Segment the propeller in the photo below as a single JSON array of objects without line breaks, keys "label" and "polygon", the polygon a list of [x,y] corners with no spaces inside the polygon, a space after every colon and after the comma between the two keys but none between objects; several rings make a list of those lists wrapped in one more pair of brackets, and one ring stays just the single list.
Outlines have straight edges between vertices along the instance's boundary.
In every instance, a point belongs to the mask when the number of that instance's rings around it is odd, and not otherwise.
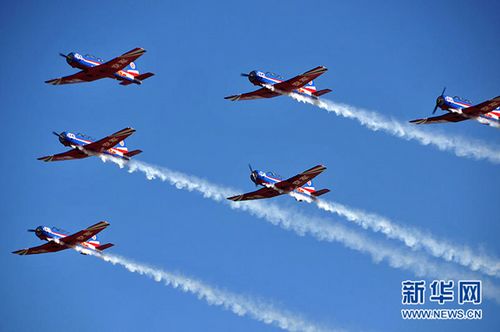
[{"label": "propeller", "polygon": [[60,56],[65,58],[68,59],[68,55],[62,54],[64,53],[59,53]]},{"label": "propeller", "polygon": [[250,75],[246,73],[241,73],[240,76],[245,77],[249,77]]},{"label": "propeller", "polygon": [[57,136],[60,138],[58,139],[64,139],[64,136],[62,132],[60,133],[58,133],[54,131],[52,133]]},{"label": "propeller", "polygon": [[257,179],[257,172],[254,170],[253,169],[251,165],[249,163],[248,166],[251,172],[250,179],[251,177],[252,182],[254,182],[256,186],[258,185],[256,181]]},{"label": "propeller", "polygon": [[36,230],[34,229],[29,229],[26,231],[31,232],[36,232]]},{"label": "propeller", "polygon": [[435,114],[436,111],[439,106],[442,102],[445,90],[446,90],[446,87],[444,87],[442,92],[440,96],[437,98],[435,107],[434,108],[432,114]]}]

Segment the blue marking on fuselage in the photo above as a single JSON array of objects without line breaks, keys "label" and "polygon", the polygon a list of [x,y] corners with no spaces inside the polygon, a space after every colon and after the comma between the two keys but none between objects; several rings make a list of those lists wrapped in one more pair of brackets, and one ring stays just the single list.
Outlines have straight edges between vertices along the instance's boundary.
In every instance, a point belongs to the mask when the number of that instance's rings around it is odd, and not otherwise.
[{"label": "blue marking on fuselage", "polygon": [[[439,107],[446,110],[450,108],[460,110],[473,106],[472,102],[468,100],[462,99],[459,97],[443,96],[444,98],[444,102],[442,106]],[[491,111],[500,111],[500,107],[498,107]],[[451,98],[451,101],[446,100]]]}]

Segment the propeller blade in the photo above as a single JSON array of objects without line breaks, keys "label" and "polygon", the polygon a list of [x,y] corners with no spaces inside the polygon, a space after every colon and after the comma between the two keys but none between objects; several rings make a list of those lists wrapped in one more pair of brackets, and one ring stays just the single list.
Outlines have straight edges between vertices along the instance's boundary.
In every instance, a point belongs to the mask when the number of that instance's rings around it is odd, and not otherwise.
[{"label": "propeller blade", "polygon": [[251,172],[253,172],[253,170],[251,164],[248,164],[248,166]]},{"label": "propeller blade", "polygon": [[246,73],[241,73],[240,75],[244,77],[249,77],[250,75]]},{"label": "propeller blade", "polygon": [[60,136],[60,134],[54,131],[52,133],[57,136]]},{"label": "propeller blade", "polygon": [[59,53],[59,55],[65,58],[67,58],[67,55],[63,54],[64,53]]},{"label": "propeller blade", "polygon": [[29,229],[26,231],[31,232],[36,232],[36,230],[34,229]]},{"label": "propeller blade", "polygon": [[432,114],[435,114],[435,111],[436,113],[438,106],[439,108],[440,98],[441,100],[443,96],[444,98],[444,94],[446,90],[446,87],[444,87],[440,96],[436,101],[436,104],[432,112]]},{"label": "propeller blade", "polygon": [[438,105],[437,103],[432,112],[432,114],[435,114],[436,110],[437,112]]}]

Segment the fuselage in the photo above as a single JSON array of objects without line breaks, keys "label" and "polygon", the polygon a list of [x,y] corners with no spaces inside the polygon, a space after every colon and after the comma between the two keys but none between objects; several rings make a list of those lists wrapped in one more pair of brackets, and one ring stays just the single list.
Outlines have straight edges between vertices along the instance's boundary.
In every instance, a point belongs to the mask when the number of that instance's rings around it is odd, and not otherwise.
[{"label": "fuselage", "polygon": [[[463,114],[461,110],[475,105],[471,101],[455,96],[456,97],[446,96],[438,96],[436,103],[437,102],[438,107],[445,111],[458,113]],[[472,117],[484,124],[493,124],[498,125],[500,122],[500,106],[494,110],[488,113],[481,115],[478,117]]]},{"label": "fuselage", "polygon": [[[249,178],[257,185],[268,187],[272,187],[277,183],[286,179],[279,175],[272,172],[265,172],[257,170],[253,170]],[[301,195],[306,197],[307,199],[312,197],[311,193],[312,193],[316,190],[312,185],[312,181],[310,181],[304,185],[292,191],[299,195],[293,196],[299,201]]]},{"label": "fuselage", "polygon": [[[61,239],[69,235],[66,231],[53,227],[52,228],[45,226],[38,226],[35,230],[35,235],[42,240],[47,241],[53,241],[61,245],[65,245]],[[75,246],[67,246],[74,249],[83,254],[90,254],[90,251],[96,251],[96,247],[99,247],[100,243],[97,240],[96,235],[89,240],[84,242],[79,243]]]},{"label": "fuselage", "polygon": [[[248,78],[251,83],[258,86],[274,85],[284,81],[283,77],[277,74],[269,72],[265,72],[257,70],[253,70],[248,74]],[[293,91],[297,93],[309,96],[313,96],[313,93],[317,91],[313,85],[308,84]]]},{"label": "fuselage", "polygon": [[[92,143],[94,140],[90,137],[80,133],[74,133],[65,131],[59,134],[59,140],[61,144],[74,148],[83,147],[88,144]],[[116,157],[128,160],[129,158],[124,155],[128,152],[123,141],[120,141],[116,146],[103,151],[97,153],[102,153]],[[92,150],[88,152],[93,152]]]},{"label": "fuselage", "polygon": [[[66,60],[68,64],[72,67],[80,69],[85,71],[86,69],[100,65],[104,63],[102,59],[89,55],[82,55],[75,52],[71,52],[66,56]],[[116,72],[112,75],[107,77],[113,78],[119,80],[125,80],[130,81],[136,83],[138,82],[136,78],[140,73],[135,69],[135,65],[132,61],[129,66],[132,69],[126,70],[120,70]]]}]

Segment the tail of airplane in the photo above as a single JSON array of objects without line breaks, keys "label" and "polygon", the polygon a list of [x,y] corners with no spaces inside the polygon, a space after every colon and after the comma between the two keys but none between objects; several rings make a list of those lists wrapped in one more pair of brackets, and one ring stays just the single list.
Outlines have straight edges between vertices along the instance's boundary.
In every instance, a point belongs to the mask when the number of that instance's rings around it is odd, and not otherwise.
[{"label": "tail of airplane", "polygon": [[142,81],[152,76],[154,76],[154,73],[149,72],[147,73],[141,74],[136,77],[136,79],[140,80],[141,81]]},{"label": "tail of airplane", "polygon": [[315,188],[313,184],[312,180],[308,181],[305,185],[304,183],[303,188],[308,190],[309,191],[314,192],[315,190]]},{"label": "tail of airplane", "polygon": [[125,140],[123,140],[119,142],[115,147],[117,149],[118,149],[124,153],[124,154],[128,152],[128,148],[127,148]]},{"label": "tail of airplane", "polygon": [[107,243],[96,247],[97,250],[102,251],[111,247],[115,245],[111,243]]},{"label": "tail of airplane", "polygon": [[127,157],[130,158],[138,154],[142,153],[142,150],[136,149],[138,150],[134,150],[126,153],[123,155]]},{"label": "tail of airplane", "polygon": [[331,191],[328,189],[320,189],[322,190],[318,190],[311,193],[312,196],[317,197],[318,197]]},{"label": "tail of airplane", "polygon": [[321,90],[318,91],[314,92],[313,91],[313,96],[318,97],[327,93],[331,92],[333,90],[329,89],[325,89]]},{"label": "tail of airplane", "polygon": [[131,62],[125,69],[125,71],[132,75],[136,77],[139,75],[139,71],[136,64],[133,62]]},{"label": "tail of airplane", "polygon": [[316,90],[317,90],[315,85],[313,81],[311,81],[305,85],[304,88],[308,88],[306,89],[314,91],[313,94],[314,94]]},{"label": "tail of airplane", "polygon": [[152,76],[154,76],[154,73],[149,72],[147,73],[146,73],[135,76],[135,78],[133,81],[127,80],[122,80],[120,84],[121,85],[128,85],[133,83],[138,84],[142,84],[142,81]]}]

